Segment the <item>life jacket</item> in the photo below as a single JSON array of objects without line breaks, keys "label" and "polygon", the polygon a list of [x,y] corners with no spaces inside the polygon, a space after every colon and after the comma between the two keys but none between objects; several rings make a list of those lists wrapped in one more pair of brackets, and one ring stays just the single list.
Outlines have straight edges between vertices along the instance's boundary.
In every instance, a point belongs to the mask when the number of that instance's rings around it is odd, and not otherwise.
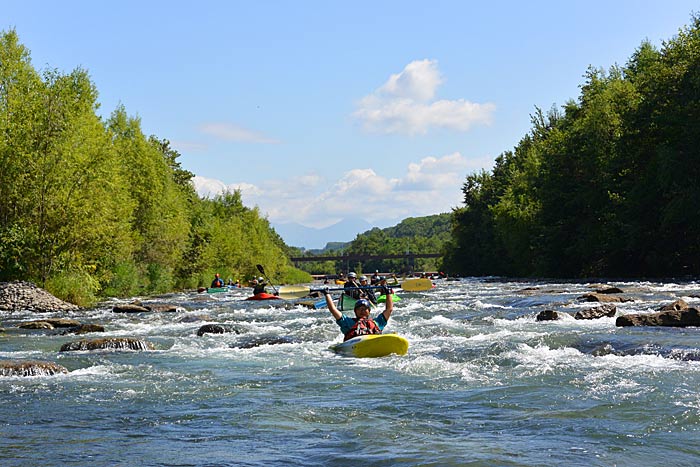
[{"label": "life jacket", "polygon": [[376,334],[380,334],[383,332],[381,330],[374,320],[370,318],[364,318],[362,319],[356,319],[356,321],[352,328],[345,334],[344,341],[346,341],[354,337],[365,335]]}]

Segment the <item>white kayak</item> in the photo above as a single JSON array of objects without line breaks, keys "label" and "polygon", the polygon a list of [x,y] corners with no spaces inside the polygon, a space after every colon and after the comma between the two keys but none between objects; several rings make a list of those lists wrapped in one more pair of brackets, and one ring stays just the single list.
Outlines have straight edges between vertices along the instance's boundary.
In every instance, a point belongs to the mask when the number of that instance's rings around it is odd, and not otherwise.
[{"label": "white kayak", "polygon": [[337,353],[347,356],[362,358],[384,357],[391,354],[404,355],[408,352],[409,343],[407,339],[396,334],[374,334],[355,337],[344,342],[329,347]]}]

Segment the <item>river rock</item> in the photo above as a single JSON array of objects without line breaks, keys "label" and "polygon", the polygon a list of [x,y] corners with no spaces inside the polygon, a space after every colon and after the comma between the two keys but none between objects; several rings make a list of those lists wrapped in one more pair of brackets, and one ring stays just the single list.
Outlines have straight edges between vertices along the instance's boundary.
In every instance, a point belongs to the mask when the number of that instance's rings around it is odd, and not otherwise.
[{"label": "river rock", "polygon": [[70,311],[80,310],[78,306],[61,300],[30,282],[20,281],[13,281],[11,282],[0,282],[0,311],[26,311],[42,313]]},{"label": "river rock", "polygon": [[197,336],[202,336],[205,334],[221,334],[234,332],[232,333],[238,333],[237,329],[230,325],[214,324],[207,324],[200,327],[197,332]]},{"label": "river rock", "polygon": [[149,312],[149,309],[143,306],[137,304],[128,304],[118,305],[114,306],[112,311],[115,313],[136,313]]},{"label": "river rock", "polygon": [[53,362],[39,361],[0,361],[0,376],[49,376],[57,374],[68,373],[66,368]]},{"label": "river rock", "polygon": [[596,307],[577,311],[574,315],[574,319],[598,319],[604,317],[612,317],[616,315],[617,309],[615,305],[610,303],[606,303],[606,304]]},{"label": "river rock", "polygon": [[65,318],[45,318],[47,319],[38,320],[22,323],[18,325],[19,328],[28,329],[44,329],[67,328],[75,327],[80,326],[81,323],[76,320]]},{"label": "river rock", "polygon": [[18,324],[18,328],[25,329],[45,329],[50,330],[55,329],[53,325],[45,321],[37,320],[39,321],[34,321],[22,323]]},{"label": "river rock", "polygon": [[557,320],[559,319],[559,315],[557,311],[551,310],[542,310],[536,317],[536,321],[542,321]]},{"label": "river rock", "polygon": [[155,350],[154,345],[148,341],[132,338],[104,338],[102,339],[93,339],[91,340],[85,339],[64,344],[60,349],[61,352],[67,351],[116,350]]},{"label": "river rock", "polygon": [[700,312],[695,308],[689,308],[685,310],[673,310],[647,314],[631,314],[617,317],[616,326],[622,327],[631,326],[660,326],[677,327],[700,326]]},{"label": "river rock", "polygon": [[152,312],[161,313],[167,313],[180,312],[187,311],[183,308],[175,305],[167,304],[151,304],[149,305],[145,305],[145,309],[146,308]]},{"label": "river rock", "polygon": [[681,299],[678,299],[672,303],[660,307],[658,311],[672,311],[674,310],[679,311],[683,311],[688,309],[689,307],[688,303]]},{"label": "river rock", "polygon": [[612,296],[609,294],[595,292],[597,293],[588,293],[578,297],[578,300],[589,302],[599,302],[603,303],[614,302],[620,303],[621,302],[628,302],[633,300],[625,297],[616,296]]},{"label": "river rock", "polygon": [[81,324],[77,326],[69,329],[63,332],[62,335],[74,334],[78,335],[90,333],[101,332],[105,332],[104,326],[97,324]]}]

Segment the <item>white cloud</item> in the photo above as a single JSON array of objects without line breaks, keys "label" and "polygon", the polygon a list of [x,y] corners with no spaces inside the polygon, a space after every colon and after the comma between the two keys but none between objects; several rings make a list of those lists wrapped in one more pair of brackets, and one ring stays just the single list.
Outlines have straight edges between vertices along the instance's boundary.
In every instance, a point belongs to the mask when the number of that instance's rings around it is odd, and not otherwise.
[{"label": "white cloud", "polygon": [[461,187],[471,164],[461,153],[456,152],[441,157],[431,156],[409,163],[397,178],[388,178],[377,174],[371,169],[351,169],[334,181],[325,179],[312,173],[292,179],[271,179],[256,185],[239,183],[229,184],[199,176],[194,177],[195,188],[200,195],[209,196],[227,190],[240,189],[244,204],[249,207],[258,206],[263,214],[273,223],[285,223],[294,222],[310,227],[322,228],[348,217],[358,217],[375,224],[412,217],[448,212],[462,203]]},{"label": "white cloud", "polygon": [[443,81],[437,67],[437,62],[433,60],[421,60],[409,63],[401,73],[390,76],[386,83],[371,94],[361,99],[353,115],[362,122],[367,130],[388,133],[425,134],[431,127],[463,131],[467,131],[473,124],[490,124],[495,105],[491,103],[479,104],[462,99],[454,100],[433,100],[437,89]]},{"label": "white cloud", "polygon": [[227,191],[233,192],[235,190],[240,190],[242,197],[259,195],[261,191],[257,186],[247,183],[237,183],[227,184],[219,180],[195,175],[192,180],[196,192],[201,196],[207,198],[212,198]]},{"label": "white cloud", "polygon": [[199,126],[201,132],[218,138],[223,140],[248,143],[279,144],[279,141],[268,137],[260,133],[229,123],[207,123]]},{"label": "white cloud", "polygon": [[397,74],[391,75],[388,81],[378,90],[377,94],[400,98],[404,98],[416,101],[424,102],[432,99],[438,86],[443,82],[437,67],[436,61],[428,59],[410,62],[401,73]]}]

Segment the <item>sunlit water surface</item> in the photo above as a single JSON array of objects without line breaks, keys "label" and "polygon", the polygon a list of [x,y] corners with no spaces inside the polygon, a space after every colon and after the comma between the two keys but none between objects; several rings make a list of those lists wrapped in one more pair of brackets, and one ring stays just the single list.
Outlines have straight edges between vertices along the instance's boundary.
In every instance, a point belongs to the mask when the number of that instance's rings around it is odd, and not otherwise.
[{"label": "sunlit water surface", "polygon": [[[327,309],[285,308],[274,302],[243,301],[250,289],[217,295],[176,294],[143,301],[180,305],[184,310],[174,313],[113,314],[114,302],[68,315],[82,322],[103,324],[108,332],[83,336],[60,335],[60,331],[18,330],[17,323],[46,316],[19,312],[3,316],[0,338],[0,359],[53,361],[68,368],[68,375],[0,378],[0,466],[222,466],[235,465],[362,466],[700,466],[700,330],[693,328],[617,328],[614,319],[576,320],[568,315],[558,321],[536,322],[536,315],[545,308],[572,313],[596,305],[576,300],[596,286],[586,283],[506,281],[493,278],[439,282],[428,292],[404,293],[385,332],[396,332],[410,339],[408,355],[373,359],[342,358],[327,349],[342,338]],[[651,312],[679,298],[700,307],[700,283],[614,282],[634,301],[618,304],[618,314]],[[61,345],[80,338],[137,337],[154,343],[156,351],[59,352]],[[206,323],[231,324],[239,333],[197,335],[197,330]]]}]

